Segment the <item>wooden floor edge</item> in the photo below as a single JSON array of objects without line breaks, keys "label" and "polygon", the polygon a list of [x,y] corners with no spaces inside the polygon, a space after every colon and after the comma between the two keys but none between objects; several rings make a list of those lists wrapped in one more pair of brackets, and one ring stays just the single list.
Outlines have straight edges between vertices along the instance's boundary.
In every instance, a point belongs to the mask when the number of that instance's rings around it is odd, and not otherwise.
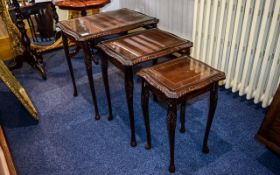
[{"label": "wooden floor edge", "polygon": [[0,125],[0,144],[3,150],[7,163],[9,171],[11,175],[17,175],[16,169],[13,162],[12,156],[11,154],[7,143],[5,137],[2,127]]}]

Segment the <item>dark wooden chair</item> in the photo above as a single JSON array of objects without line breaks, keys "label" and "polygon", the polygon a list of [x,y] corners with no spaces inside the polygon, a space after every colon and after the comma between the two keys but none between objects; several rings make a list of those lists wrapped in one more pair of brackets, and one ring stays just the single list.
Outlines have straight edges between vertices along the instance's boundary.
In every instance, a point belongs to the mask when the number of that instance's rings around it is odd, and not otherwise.
[{"label": "dark wooden chair", "polygon": [[[53,45],[58,39],[60,37],[56,30],[55,25],[58,21],[58,16],[56,12],[55,8],[52,2],[34,3],[28,3],[24,1],[20,5],[17,0],[12,0],[8,2],[11,18],[18,28],[21,34],[21,41],[25,51],[22,55],[17,56],[15,59],[15,64],[9,67],[12,70],[17,69],[22,67],[23,63],[26,62],[39,71],[43,79],[47,78],[42,56],[41,53],[50,49],[54,48]],[[28,36],[28,32],[26,31],[25,24],[22,20],[27,20],[30,30],[31,36]]]}]

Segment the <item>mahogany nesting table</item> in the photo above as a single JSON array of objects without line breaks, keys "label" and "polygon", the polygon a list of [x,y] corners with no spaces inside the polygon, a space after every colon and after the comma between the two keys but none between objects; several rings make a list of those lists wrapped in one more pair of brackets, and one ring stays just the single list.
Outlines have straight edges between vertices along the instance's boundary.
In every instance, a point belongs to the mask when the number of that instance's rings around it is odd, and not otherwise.
[{"label": "mahogany nesting table", "polygon": [[134,147],[136,144],[134,119],[133,98],[133,68],[137,65],[141,63],[153,60],[155,65],[157,59],[164,56],[170,55],[175,52],[181,51],[186,54],[190,54],[190,49],[193,45],[192,42],[185,40],[174,35],[170,33],[157,29],[151,29],[135,33],[112,40],[102,42],[97,46],[104,52],[104,56],[101,60],[102,73],[104,82],[105,89],[110,116],[112,116],[112,112],[111,103],[110,93],[108,81],[108,59],[112,63],[124,73],[125,79],[125,89],[129,115],[131,132],[131,138],[130,145]]},{"label": "mahogany nesting table", "polygon": [[[142,87],[141,100],[145,124],[147,136],[147,144],[145,145],[146,149],[151,149],[151,140],[148,105],[149,95],[149,90],[151,92],[165,102],[166,102],[168,107],[167,112],[167,125],[170,150],[170,161],[169,172],[175,172],[174,155],[174,150],[176,122],[177,118],[176,113],[177,104],[184,104],[180,106],[186,107],[184,105],[187,100],[204,93],[210,90],[210,97],[209,110],[206,128],[203,143],[203,152],[208,153],[209,151],[207,142],[209,133],[213,119],[218,99],[218,82],[225,79],[225,74],[203,63],[188,56],[185,56],[148,68],[143,69],[137,73],[142,79]],[[185,115],[181,113],[181,132],[184,132],[185,125],[184,120]]]},{"label": "mahogany nesting table", "polygon": [[[91,49],[90,44],[101,38],[105,36],[116,34],[124,32],[141,27],[149,28],[153,28],[157,26],[158,19],[143,14],[138,12],[126,9],[120,9],[114,11],[106,12],[90,16],[88,16],[72,19],[59,22],[57,26],[61,29],[62,33],[63,44],[68,66],[70,71],[72,81],[74,90],[74,96],[77,96],[77,89],[73,69],[70,55],[69,53],[68,38],[75,42],[78,46],[82,48],[84,52],[84,61],[91,91],[95,109],[96,119],[100,119],[97,103],[92,72],[92,64],[93,56],[91,53]],[[109,119],[111,118],[109,115]]]}]

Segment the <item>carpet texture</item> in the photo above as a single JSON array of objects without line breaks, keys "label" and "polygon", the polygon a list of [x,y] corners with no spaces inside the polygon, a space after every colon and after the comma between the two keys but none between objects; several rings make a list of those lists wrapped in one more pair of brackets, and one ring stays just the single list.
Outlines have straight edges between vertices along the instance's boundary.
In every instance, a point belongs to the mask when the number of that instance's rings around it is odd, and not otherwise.
[{"label": "carpet texture", "polygon": [[[23,69],[17,70],[14,73],[31,97],[37,107],[40,114],[40,121],[36,122],[32,120],[27,112],[2,83],[0,83],[0,117],[19,175],[118,175],[168,174],[169,152],[166,125],[166,110],[163,104],[155,103],[151,98],[149,106],[153,148],[147,151],[143,148],[146,140],[144,125],[140,103],[140,92],[141,88],[139,79],[135,77],[134,103],[137,140],[137,148],[130,147],[130,131],[128,113],[125,98],[122,73],[111,65],[109,71],[109,78],[114,118],[112,122],[107,120],[107,107],[103,83],[100,71],[100,65],[94,65],[94,78],[98,100],[98,104],[101,115],[101,121],[94,120],[94,110],[81,53],[73,59],[74,69],[78,87],[78,96],[74,98],[71,81],[63,50],[57,50],[44,55],[48,77],[47,81],[42,80],[38,74],[26,64]],[[186,126],[187,130],[185,134],[179,133],[179,119],[177,124],[175,153],[176,175],[187,175],[191,174],[198,175],[214,174],[221,175],[227,174],[242,175],[267,175],[280,174],[280,158],[268,150],[254,139],[256,133],[262,121],[266,111],[259,106],[223,88],[220,88],[218,105],[209,138],[210,153],[206,155],[201,152],[204,131],[208,109],[208,94],[202,95],[188,102],[186,113]]]}]

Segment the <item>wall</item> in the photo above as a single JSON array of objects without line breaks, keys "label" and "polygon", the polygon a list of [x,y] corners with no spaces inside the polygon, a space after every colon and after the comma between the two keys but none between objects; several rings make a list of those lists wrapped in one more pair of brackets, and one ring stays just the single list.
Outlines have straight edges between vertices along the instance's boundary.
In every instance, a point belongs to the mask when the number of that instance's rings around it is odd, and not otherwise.
[{"label": "wall", "polygon": [[154,16],[160,19],[159,28],[166,30],[187,39],[192,40],[193,13],[194,5],[194,0],[120,0],[120,7],[124,7],[142,12],[149,15]]}]

